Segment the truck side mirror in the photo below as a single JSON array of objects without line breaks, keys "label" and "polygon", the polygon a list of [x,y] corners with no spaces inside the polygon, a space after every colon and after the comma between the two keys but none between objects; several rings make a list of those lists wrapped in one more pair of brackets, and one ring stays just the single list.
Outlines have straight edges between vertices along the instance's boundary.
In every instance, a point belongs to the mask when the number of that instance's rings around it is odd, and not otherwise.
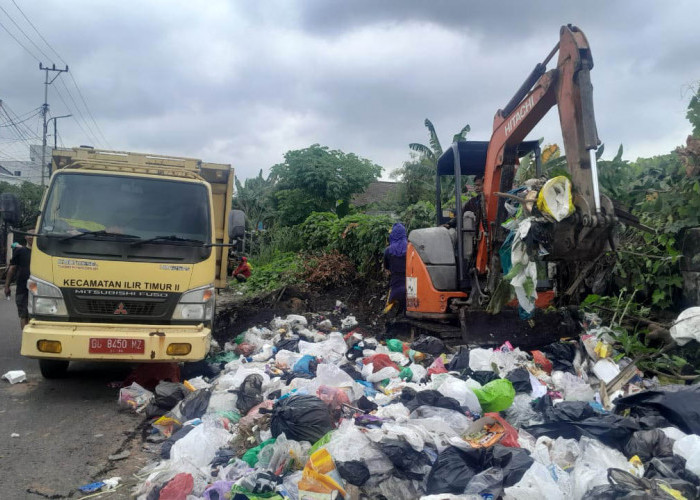
[{"label": "truck side mirror", "polygon": [[0,194],[0,211],[2,216],[2,220],[6,223],[13,226],[18,224],[21,216],[21,212],[19,200],[15,194],[7,192]]},{"label": "truck side mirror", "polygon": [[228,229],[228,235],[230,241],[236,240],[243,239],[245,235],[245,213],[241,210],[232,210],[229,212]]}]

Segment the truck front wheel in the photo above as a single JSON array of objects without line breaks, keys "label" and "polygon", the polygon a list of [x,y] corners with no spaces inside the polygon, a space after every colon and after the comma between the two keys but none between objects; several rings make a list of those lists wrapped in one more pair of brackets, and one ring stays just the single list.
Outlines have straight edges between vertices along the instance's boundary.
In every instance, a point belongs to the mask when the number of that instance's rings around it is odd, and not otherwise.
[{"label": "truck front wheel", "polygon": [[62,378],[66,373],[69,365],[69,361],[59,360],[43,359],[39,359],[39,365],[42,376],[47,379],[51,379]]}]

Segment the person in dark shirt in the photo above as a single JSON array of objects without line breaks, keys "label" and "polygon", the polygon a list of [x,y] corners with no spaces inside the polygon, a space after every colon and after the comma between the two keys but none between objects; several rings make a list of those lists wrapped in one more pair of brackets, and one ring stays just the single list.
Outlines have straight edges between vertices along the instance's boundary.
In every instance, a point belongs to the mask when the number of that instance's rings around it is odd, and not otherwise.
[{"label": "person in dark shirt", "polygon": [[31,252],[30,248],[22,246],[15,242],[12,245],[13,253],[7,274],[5,286],[5,294],[8,298],[11,294],[10,287],[11,280],[16,277],[16,291],[15,296],[21,328],[23,329],[29,321],[28,304],[28,296],[27,281],[30,275],[30,268]]},{"label": "person in dark shirt", "polygon": [[[477,194],[464,203],[462,209],[462,213],[470,212],[474,213],[477,226],[481,220],[483,189],[483,176],[476,176],[474,180],[474,192]],[[452,218],[448,223],[444,224],[445,227],[452,228],[456,228],[456,219]],[[468,186],[465,186],[465,191],[467,191]]]},{"label": "person in dark shirt", "polygon": [[397,312],[401,313],[405,310],[406,302],[406,280],[405,276],[407,239],[405,227],[400,223],[395,223],[390,234],[390,243],[384,252],[384,268],[390,272],[390,291],[388,301],[389,304],[394,303],[398,306]]}]

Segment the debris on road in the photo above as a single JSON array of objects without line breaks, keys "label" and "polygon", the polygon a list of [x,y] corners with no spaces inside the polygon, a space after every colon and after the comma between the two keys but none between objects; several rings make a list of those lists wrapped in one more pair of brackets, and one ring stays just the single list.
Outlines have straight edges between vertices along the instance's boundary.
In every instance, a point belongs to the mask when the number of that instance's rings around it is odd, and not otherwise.
[{"label": "debris on road", "polygon": [[7,380],[10,384],[14,384],[23,382],[27,381],[26,374],[23,370],[12,370],[5,373],[2,377],[3,379]]},{"label": "debris on road", "polygon": [[[182,383],[162,382],[151,393],[132,384],[119,403],[145,412],[151,419],[150,441],[161,442],[161,460],[145,467],[134,494],[139,498],[237,499],[370,498],[449,498],[562,499],[615,498],[647,492],[655,498],[698,499],[700,464],[700,385],[662,385],[656,377],[649,379],[590,326],[578,339],[555,342],[528,353],[508,343],[496,349],[460,347],[455,351],[436,339],[424,336],[412,342],[374,337],[348,318],[309,315],[276,317],[268,327],[251,327],[198,365],[202,373]],[[587,318],[586,325],[600,324],[593,318]]]}]

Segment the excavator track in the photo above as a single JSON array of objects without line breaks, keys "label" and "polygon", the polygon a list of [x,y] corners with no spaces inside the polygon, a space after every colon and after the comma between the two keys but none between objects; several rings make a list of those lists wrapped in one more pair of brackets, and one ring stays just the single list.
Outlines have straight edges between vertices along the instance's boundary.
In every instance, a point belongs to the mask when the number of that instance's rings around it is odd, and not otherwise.
[{"label": "excavator track", "polygon": [[497,347],[508,341],[513,345],[525,350],[536,349],[560,339],[573,337],[579,334],[581,329],[574,310],[566,308],[547,311],[537,310],[531,321],[525,321],[519,318],[517,310],[508,308],[495,315],[483,311],[463,309],[460,313],[461,320],[443,323],[409,318],[398,319],[394,324],[394,329],[403,329],[414,338],[422,334],[438,337],[448,345],[453,346],[461,345],[485,347]]}]

